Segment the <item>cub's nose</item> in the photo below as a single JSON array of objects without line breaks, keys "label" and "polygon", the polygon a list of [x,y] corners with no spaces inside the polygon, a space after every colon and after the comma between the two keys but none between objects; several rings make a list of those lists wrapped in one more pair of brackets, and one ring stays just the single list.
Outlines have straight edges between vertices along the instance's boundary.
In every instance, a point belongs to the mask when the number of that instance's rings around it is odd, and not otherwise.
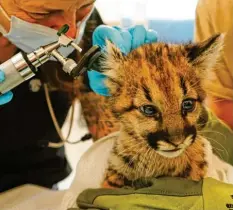
[{"label": "cub's nose", "polygon": [[169,139],[169,143],[170,143],[175,146],[178,146],[184,142],[185,138],[184,136],[180,135],[181,136],[176,136],[172,137],[172,135]]}]

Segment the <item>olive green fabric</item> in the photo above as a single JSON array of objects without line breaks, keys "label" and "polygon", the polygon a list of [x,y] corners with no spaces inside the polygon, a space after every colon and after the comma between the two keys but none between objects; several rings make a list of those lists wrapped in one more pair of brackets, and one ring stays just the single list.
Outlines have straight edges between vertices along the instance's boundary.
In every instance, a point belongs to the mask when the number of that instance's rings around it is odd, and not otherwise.
[{"label": "olive green fabric", "polygon": [[210,178],[208,178],[203,184],[203,195],[204,205],[204,209],[211,210],[211,209],[216,210],[232,210],[233,208],[233,185],[224,183]]},{"label": "olive green fabric", "polygon": [[200,133],[209,140],[213,148],[213,152],[220,158],[226,162],[232,165],[233,165],[233,131],[224,123],[216,117],[213,113],[209,111],[208,115],[209,119],[208,123],[206,125]]},{"label": "olive green fabric", "polygon": [[153,209],[156,210],[164,209],[189,210],[198,210],[203,209],[203,205],[202,198],[201,196],[196,196],[180,197],[174,196],[148,195],[142,194],[136,195],[138,194],[131,194],[133,195],[117,196],[101,196],[97,198],[96,199],[94,203],[97,205],[103,205],[109,208],[109,209],[124,210],[130,210],[128,209],[137,210]]},{"label": "olive green fabric", "polygon": [[[138,194],[154,195],[155,194],[159,195],[180,196],[197,196],[202,194],[202,181],[198,182],[188,180],[183,178],[173,177],[162,177],[158,179],[151,179],[147,181],[139,180],[140,181],[135,181],[134,186],[135,186],[140,189],[135,190],[131,188],[122,188],[111,190],[113,189],[101,189],[101,195],[128,195],[137,193]],[[78,200],[81,202],[87,199],[89,203],[92,203],[98,195],[100,191],[100,189],[93,189],[91,190],[87,190],[80,194]],[[143,186],[149,186],[147,187],[142,188],[144,187]]]},{"label": "olive green fabric", "polygon": [[[152,179],[144,183],[150,187],[140,188],[136,190],[132,189],[91,189],[87,190],[80,194],[77,200],[78,206],[82,209],[107,209],[126,210],[130,209],[134,210],[153,209],[182,209],[199,210],[203,208],[202,196],[202,181],[198,182],[187,180],[182,178],[168,177],[163,177],[165,178]],[[135,183],[136,186],[143,186],[142,180]]]},{"label": "olive green fabric", "polygon": [[143,210],[147,209],[154,210],[219,210],[230,209],[231,202],[233,206],[233,185],[223,183],[211,178],[207,178],[200,182],[196,182],[179,178],[165,177],[167,178],[152,179],[150,180],[151,186],[135,190],[131,189],[89,189],[80,194],[77,200],[78,209],[98,210]]}]

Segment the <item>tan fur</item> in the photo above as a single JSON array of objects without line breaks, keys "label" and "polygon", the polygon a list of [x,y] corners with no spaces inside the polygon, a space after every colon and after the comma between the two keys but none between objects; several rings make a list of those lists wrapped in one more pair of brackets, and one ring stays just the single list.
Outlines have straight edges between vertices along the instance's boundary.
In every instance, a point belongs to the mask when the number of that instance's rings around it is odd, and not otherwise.
[{"label": "tan fur", "polygon": [[[202,43],[196,44],[179,45],[159,43],[144,45],[133,51],[128,56],[123,56],[119,50],[109,42],[107,45],[107,56],[104,65],[108,79],[106,83],[110,90],[111,95],[109,102],[112,111],[122,124],[120,135],[115,144],[109,160],[109,167],[102,187],[113,187],[115,179],[115,185],[120,187],[126,185],[125,181],[133,181],[140,178],[166,176],[176,176],[194,180],[199,180],[206,176],[209,162],[207,153],[209,146],[209,142],[198,134],[208,119],[203,104],[206,94],[204,82],[210,78],[212,68],[216,63],[221,51],[222,36],[216,36]],[[182,101],[188,98],[196,99],[195,108],[192,112],[184,113],[181,109]],[[151,117],[146,116],[139,111],[140,107],[146,105],[151,105],[155,106],[158,112],[155,116]],[[153,134],[157,144],[152,148],[148,142],[153,142]],[[181,150],[168,153],[161,150],[172,150],[177,148]],[[165,138],[170,137],[165,141],[162,136],[160,140],[160,134]]]}]

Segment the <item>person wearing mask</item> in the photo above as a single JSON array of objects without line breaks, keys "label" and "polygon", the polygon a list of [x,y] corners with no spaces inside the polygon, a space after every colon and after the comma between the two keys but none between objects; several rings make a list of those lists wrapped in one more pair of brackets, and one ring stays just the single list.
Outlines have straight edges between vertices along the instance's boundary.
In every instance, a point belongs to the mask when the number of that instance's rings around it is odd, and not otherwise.
[{"label": "person wearing mask", "polygon": [[[33,78],[0,97],[0,137],[1,141],[0,158],[0,193],[18,186],[29,183],[50,188],[54,188],[58,182],[68,176],[71,170],[64,153],[64,147],[58,148],[53,148],[49,147],[49,142],[56,143],[62,141],[55,128],[48,104],[50,101],[58,124],[61,127],[67,115],[67,113],[75,98],[80,95],[80,100],[85,113],[92,108],[87,102],[94,104],[99,103],[104,105],[104,101],[105,97],[92,92],[88,84],[92,87],[98,86],[101,82],[102,75],[94,73],[89,74],[88,77],[80,79],[81,84],[74,81],[61,70],[61,65],[54,61],[50,61],[40,67],[39,73]],[[69,24],[70,28],[66,35],[71,37],[85,50],[92,46],[92,33],[96,26],[103,23],[100,17],[94,8],[94,0],[72,0],[68,1],[60,0],[32,0],[28,1],[24,0],[0,0],[0,63],[4,62],[20,51],[31,52],[39,47],[50,43],[57,40],[56,31],[65,24]],[[156,41],[156,33],[147,30],[142,26],[137,26],[127,30],[114,27],[103,26],[98,32],[97,35],[102,38],[104,34],[111,34],[111,38],[118,41],[118,44],[129,49],[133,48],[131,43],[137,43],[142,44],[149,42]],[[91,117],[102,114],[97,105],[90,118],[86,118],[90,131],[91,129]],[[62,55],[74,57],[78,61],[80,56],[71,51],[65,50]],[[0,82],[4,81],[4,73],[0,70]],[[102,94],[101,89],[95,88],[95,92]],[[98,18],[97,24],[91,25]],[[112,131],[110,129],[106,134]]]}]

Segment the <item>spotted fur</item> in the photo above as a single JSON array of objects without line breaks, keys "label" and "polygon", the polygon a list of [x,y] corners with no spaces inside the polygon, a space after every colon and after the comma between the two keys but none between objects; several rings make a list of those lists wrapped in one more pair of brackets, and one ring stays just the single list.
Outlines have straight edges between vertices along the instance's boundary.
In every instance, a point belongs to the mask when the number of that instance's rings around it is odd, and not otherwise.
[{"label": "spotted fur", "polygon": [[[152,177],[169,176],[182,177],[193,180],[199,180],[203,178],[207,175],[210,162],[208,158],[212,150],[208,141],[200,135],[199,131],[202,129],[208,120],[207,112],[203,103],[206,96],[206,85],[209,80],[213,79],[213,67],[217,64],[218,58],[220,58],[223,39],[223,35],[216,35],[201,43],[183,45],[160,43],[146,44],[134,50],[126,56],[121,53],[121,51],[108,41],[106,60],[103,61],[106,74],[108,78],[106,83],[110,90],[111,96],[109,99],[109,104],[112,111],[115,116],[121,123],[121,128],[119,136],[116,141],[109,159],[109,166],[103,183],[103,187],[121,187],[141,178]],[[184,101],[191,99],[195,106],[192,111],[188,111],[183,107]],[[147,116],[141,111],[145,108],[145,104],[153,107],[153,116]]]}]

